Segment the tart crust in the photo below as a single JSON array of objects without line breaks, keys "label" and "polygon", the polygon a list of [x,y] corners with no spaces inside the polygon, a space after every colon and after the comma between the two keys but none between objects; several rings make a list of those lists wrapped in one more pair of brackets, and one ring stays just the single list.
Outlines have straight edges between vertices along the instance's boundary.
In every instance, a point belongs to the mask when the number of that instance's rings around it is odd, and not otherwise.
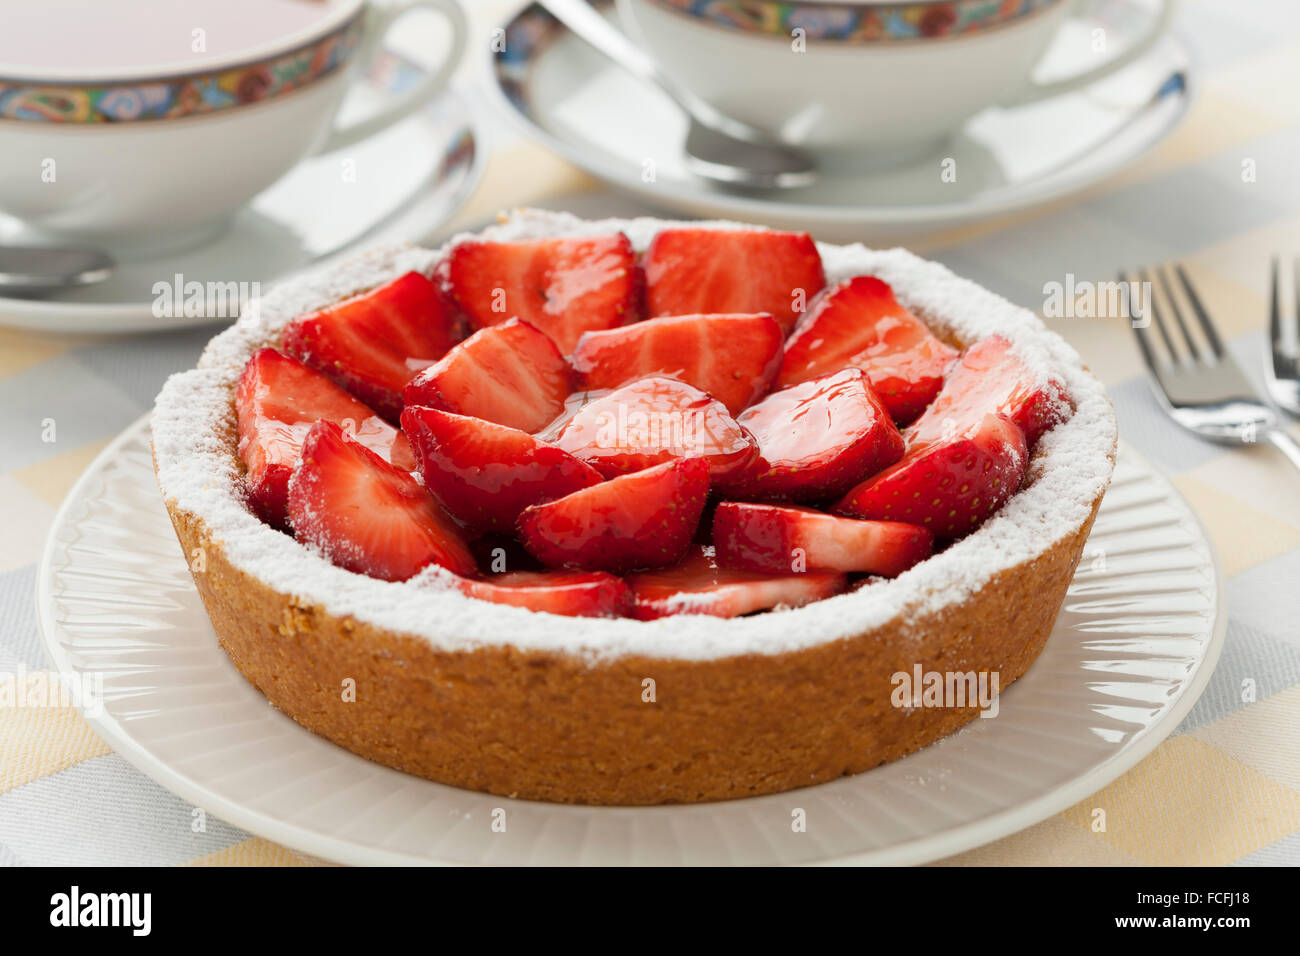
[{"label": "tart crust", "polygon": [[[507,629],[534,620],[560,635],[552,617],[442,593],[439,598],[512,614],[494,638],[456,633],[466,618],[449,615],[407,630],[385,625],[382,613],[340,611],[328,585],[300,589],[272,581],[263,564],[233,555],[221,520],[237,495],[232,363],[279,331],[274,319],[259,332],[240,332],[226,363],[207,353],[197,372],[180,375],[163,390],[155,423],[155,460],[167,509],[185,554],[205,557],[193,577],[220,642],[237,668],[280,709],[304,726],[365,758],[442,783],[509,796],[558,802],[629,805],[718,800],[789,790],[869,769],[930,744],[978,716],[978,707],[894,707],[892,675],[902,671],[995,672],[1003,689],[1030,668],[1053,628],[1114,466],[1114,416],[1098,384],[1079,366],[1068,386],[1087,389],[1094,426],[1089,480],[1066,520],[1044,528],[1024,557],[981,572],[977,588],[904,600],[905,610],[826,639],[808,639],[808,608],[764,614],[798,636],[790,649],[746,646],[734,653],[644,653],[645,641],[594,657],[564,645],[542,646]],[[322,561],[270,527],[255,528],[236,513],[241,555],[254,538],[263,550],[305,564]],[[565,620],[564,626],[588,635],[603,627],[652,628],[655,635],[705,633],[687,623]],[[816,604],[848,610],[904,584],[906,576]],[[196,413],[181,407],[193,388],[227,398],[224,410]],[[221,471],[200,488],[187,483],[202,463]],[[1037,459],[1054,446],[1049,432],[1031,464],[1029,485],[1042,473]],[[717,630],[755,622],[709,619]],[[209,434],[193,438],[194,424],[206,416]],[[204,462],[180,462],[182,452],[193,452]],[[343,692],[346,681],[355,681],[355,700]],[[300,305],[286,300],[282,319]],[[340,569],[322,569],[337,582]]]},{"label": "tart crust", "polygon": [[[1045,645],[1085,545],[1100,498],[1083,526],[1036,557],[1003,571],[968,600],[905,625],[896,621],[849,638],[777,655],[749,654],[704,661],[628,655],[592,666],[573,655],[500,647],[444,652],[418,637],[393,632],[281,593],[232,565],[201,520],[167,503],[184,553],[203,548],[208,568],[194,579],[220,642],[236,666],[270,701],[305,727],[370,760],[446,784],[515,797],[559,802],[630,805],[717,800],[784,791],[866,770],[924,747],[978,716],[978,708],[896,708],[891,702],[893,673],[914,671],[997,672],[1001,689],[1025,673]],[[342,678],[355,679],[356,702],[343,701]],[[645,680],[653,680],[654,701],[645,700]]]}]

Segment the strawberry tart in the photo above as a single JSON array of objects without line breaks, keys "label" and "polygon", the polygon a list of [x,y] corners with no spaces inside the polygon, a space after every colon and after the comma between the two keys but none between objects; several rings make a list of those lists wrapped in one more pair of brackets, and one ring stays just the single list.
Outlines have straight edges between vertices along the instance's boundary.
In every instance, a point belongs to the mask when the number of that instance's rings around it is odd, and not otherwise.
[{"label": "strawberry tart", "polygon": [[1114,466],[1114,410],[1077,355],[1031,313],[906,251],[817,244],[808,235],[729,224],[629,220],[591,221],[523,209],[482,234],[459,236],[438,250],[391,246],[273,290],[255,312],[212,340],[197,366],[164,385],[151,424],[161,493],[219,640],[238,669],[278,707],[306,727],[367,758],[447,784],[530,799],[607,805],[717,800],[786,790],[862,771],[931,743],[975,717],[977,705],[936,707],[895,699],[895,674],[996,672],[1003,688],[1030,667],[1050,634]]}]

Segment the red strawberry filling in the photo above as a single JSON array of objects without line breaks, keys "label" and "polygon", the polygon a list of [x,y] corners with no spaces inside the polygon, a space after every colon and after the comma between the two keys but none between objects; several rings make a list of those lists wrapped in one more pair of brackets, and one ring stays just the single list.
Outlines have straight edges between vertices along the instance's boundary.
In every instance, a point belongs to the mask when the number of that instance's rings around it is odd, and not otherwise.
[{"label": "red strawberry filling", "polygon": [[416,372],[436,362],[462,338],[462,326],[456,312],[428,277],[412,271],[377,289],[317,311],[298,316],[284,328],[282,340],[286,352],[319,370],[394,423],[401,413],[403,388]]},{"label": "red strawberry filling", "polygon": [[782,328],[769,314],[675,315],[652,319],[616,329],[586,333],[579,341],[571,360],[587,389],[615,388],[645,376],[671,377],[694,386],[721,402],[733,416],[767,393],[781,365],[783,340]]},{"label": "red strawberry filling", "polygon": [[550,337],[564,355],[569,355],[584,332],[615,327],[638,318],[643,281],[630,242],[622,233],[600,237],[509,242],[466,240],[456,245],[441,265],[438,276],[477,330],[497,325],[513,318],[521,318]]},{"label": "red strawberry filling", "polygon": [[560,571],[523,571],[503,574],[483,580],[461,579],[457,586],[462,593],[482,600],[566,616],[597,617],[614,617],[627,615],[631,607],[631,591],[623,579],[607,572]]},{"label": "red strawberry filling", "polygon": [[658,571],[639,572],[626,577],[634,600],[632,616],[644,621],[683,613],[727,617],[734,617],[779,607],[796,607],[834,595],[845,589],[847,580],[843,573],[808,571],[797,573],[775,574],[719,567],[710,547],[696,545],[677,565]]},{"label": "red strawberry filling", "polygon": [[728,475],[746,466],[756,453],[753,439],[736,422],[721,403],[694,387],[674,379],[645,378],[584,404],[553,439],[556,445],[590,464],[607,477],[632,472],[675,459],[703,459],[710,474],[715,477]]},{"label": "red strawberry filling", "polygon": [[713,533],[718,562],[724,566],[779,574],[800,572],[808,569],[868,573],[890,577],[896,576],[933,553],[933,533],[917,525],[894,521],[860,520],[833,516],[810,508],[733,502],[723,502],[714,514]]},{"label": "red strawberry filling", "polygon": [[670,461],[572,493],[565,498],[527,508],[518,519],[519,536],[526,549],[547,567],[564,567],[625,573],[636,569],[667,566],[679,560],[691,542],[705,503],[709,483],[707,466],[699,459],[684,458]]},{"label": "red strawberry filling", "polygon": [[238,384],[236,394],[239,455],[247,467],[247,482],[251,504],[262,520],[278,528],[288,529],[287,497],[289,477],[300,459],[303,442],[317,420],[331,421],[379,456],[407,471],[415,466],[406,436],[322,374],[268,347],[258,350],[247,363]]},{"label": "red strawberry filling", "polygon": [[977,424],[987,413],[998,413],[1011,419],[1023,432],[1027,444],[1031,449],[1043,432],[1065,418],[1070,410],[1062,387],[1055,381],[1039,382],[1037,376],[1015,355],[1006,339],[995,335],[972,345],[951,370],[942,389],[923,414],[906,432],[909,447],[944,438]]},{"label": "red strawberry filling", "polygon": [[513,318],[503,324],[481,330],[452,349],[435,364],[421,371],[406,385],[403,395],[405,404],[427,406],[474,417],[529,432],[536,432],[560,414],[572,387],[572,370],[549,337],[525,322]]},{"label": "red strawberry filling", "polygon": [[474,531],[513,532],[518,515],[528,506],[562,497],[603,481],[600,473],[579,459],[522,431],[471,417],[457,415],[426,407],[408,406],[402,414],[402,425],[413,446],[424,485],[458,521]]},{"label": "red strawberry filling", "polygon": [[725,482],[725,491],[738,497],[813,500],[834,497],[903,456],[904,444],[901,436],[859,369],[848,368],[775,393],[743,412],[737,421],[757,440],[759,455],[740,475]]},{"label": "red strawberry filling", "polygon": [[326,420],[313,425],[304,443],[301,463],[289,481],[288,511],[295,536],[343,568],[386,580],[406,580],[428,564],[437,564],[459,574],[475,573],[474,560],[452,521],[410,474],[390,464]]},{"label": "red strawberry filling", "polygon": [[889,286],[876,277],[862,276],[844,281],[822,293],[787,342],[778,387],[789,386],[848,366],[863,369],[877,395],[898,423],[903,424],[917,417],[939,392],[945,371],[959,353],[935,337],[927,326],[897,302]]},{"label": "red strawberry filling", "polygon": [[859,518],[905,522],[924,526],[941,538],[956,538],[972,531],[1017,491],[1027,469],[1028,455],[1023,434],[1013,422],[1000,415],[989,414],[964,431],[945,439],[914,445],[899,463],[870,478],[847,493],[833,508],[837,513]]},{"label": "red strawberry filling", "polygon": [[[1068,398],[1055,380],[1037,375],[999,335],[975,343],[960,356],[896,301],[888,285],[875,277],[858,276],[826,289],[817,248],[806,234],[688,228],[662,231],[643,256],[648,319],[641,319],[642,273],[623,235],[508,243],[471,240],[455,245],[436,272],[447,294],[418,272],[287,324],[283,341],[292,358],[264,348],[250,358],[235,393],[240,452],[253,510],[341,567],[385,580],[402,581],[433,564],[452,573],[453,588],[476,599],[569,616],[656,618],[680,612],[730,617],[801,605],[906,572],[942,543],[974,531],[1021,487],[1034,440],[1070,413]],[[461,342],[460,311],[478,332]]]},{"label": "red strawberry filling", "polygon": [[649,316],[764,312],[773,316],[787,333],[825,283],[821,258],[811,237],[805,233],[684,228],[662,230],[651,242],[644,257],[647,309]]}]

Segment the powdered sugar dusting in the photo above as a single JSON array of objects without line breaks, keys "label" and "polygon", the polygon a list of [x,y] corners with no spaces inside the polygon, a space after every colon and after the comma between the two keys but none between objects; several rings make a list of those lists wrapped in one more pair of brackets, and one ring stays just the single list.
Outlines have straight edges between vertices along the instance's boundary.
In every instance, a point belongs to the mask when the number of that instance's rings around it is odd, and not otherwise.
[{"label": "powdered sugar dusting", "polygon": [[[281,327],[295,315],[367,289],[412,269],[430,273],[444,251],[385,245],[345,264],[278,286],[260,301],[256,323],[238,324],[213,338],[196,369],[170,377],[158,397],[152,427],[161,489],[180,509],[201,518],[235,566],[302,603],[320,605],[335,616],[351,616],[389,630],[416,635],[447,651],[502,645],[575,654],[593,661],[629,654],[704,660],[746,653],[777,654],[858,634],[897,618],[906,621],[956,603],[985,585],[998,572],[1030,558],[1080,527],[1111,475],[1116,434],[1114,413],[1101,385],[1083,368],[1078,354],[1027,310],[902,249],[820,245],[829,284],[859,274],[875,274],[890,284],[899,300],[946,336],[968,344],[996,332],[1010,340],[1018,357],[1045,382],[1060,380],[1075,405],[1072,415],[1041,438],[1029,471],[1029,483],[978,531],[898,577],[798,608],[731,620],[688,614],[646,622],[562,617],[471,599],[453,590],[450,574],[430,568],[406,582],[386,582],[345,571],[254,517],[245,503],[240,464],[234,454],[233,387],[248,357],[260,346],[276,343]],[[643,251],[656,231],[683,224],[653,219],[586,221],[564,214],[522,209],[486,233],[496,239],[587,235],[622,230]],[[753,228],[731,223],[691,223],[693,227]]]}]

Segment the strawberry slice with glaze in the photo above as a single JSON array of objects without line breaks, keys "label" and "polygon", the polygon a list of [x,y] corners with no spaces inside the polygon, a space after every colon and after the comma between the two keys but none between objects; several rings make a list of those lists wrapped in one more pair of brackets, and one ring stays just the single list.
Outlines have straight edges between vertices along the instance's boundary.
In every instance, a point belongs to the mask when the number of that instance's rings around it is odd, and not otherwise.
[{"label": "strawberry slice with glaze", "polygon": [[588,405],[595,401],[608,395],[613,390],[605,389],[575,392],[566,398],[561,412],[543,428],[534,432],[535,437],[548,442],[554,443],[573,418]]},{"label": "strawberry slice with glaze", "polygon": [[631,591],[622,579],[609,573],[560,570],[511,572],[481,580],[461,579],[456,586],[463,594],[482,600],[565,616],[590,617],[617,617],[626,615],[631,610]]},{"label": "strawberry slice with glaze", "polygon": [[467,240],[458,243],[439,267],[438,276],[477,330],[497,325],[515,316],[524,320],[551,337],[562,353],[568,355],[584,332],[615,327],[638,318],[643,281],[630,241],[621,233],[602,236],[510,242]]},{"label": "strawberry slice with glaze", "polygon": [[1032,448],[1043,432],[1066,418],[1070,412],[1069,401],[1060,383],[1051,379],[1043,381],[1012,350],[1011,345],[1003,336],[993,335],[972,345],[952,368],[940,392],[933,402],[905,433],[909,446],[931,443],[975,425],[988,413],[1005,415],[1021,428],[1028,446]]},{"label": "strawberry slice with glaze", "polygon": [[282,345],[288,353],[320,371],[394,423],[401,413],[403,388],[416,372],[436,362],[463,337],[463,326],[455,310],[431,280],[419,272],[410,272],[376,289],[319,310],[295,317],[283,328]]},{"label": "strawberry slice with glaze", "polygon": [[450,514],[475,532],[513,532],[518,515],[528,506],[559,498],[604,480],[597,470],[562,450],[522,431],[471,417],[448,413],[437,409],[408,405],[401,416],[402,427],[411,442],[424,484]]},{"label": "strawberry slice with glaze", "polygon": [[820,294],[787,342],[777,387],[787,387],[848,366],[864,370],[874,390],[897,423],[903,424],[917,417],[939,392],[946,369],[958,355],[957,351],[934,336],[926,325],[898,303],[889,285],[874,276],[859,276],[842,282]]},{"label": "strawberry slice with glaze", "polygon": [[695,545],[681,562],[672,567],[630,575],[625,579],[631,589],[634,603],[632,616],[644,621],[680,614],[698,614],[729,618],[782,606],[796,607],[829,597],[844,590],[847,583],[846,575],[836,572],[810,571],[777,575],[719,567],[711,547]]},{"label": "strawberry slice with glaze", "polygon": [[683,556],[696,530],[709,488],[708,469],[701,459],[682,458],[611,480],[576,492],[558,500],[526,508],[518,520],[519,537],[526,549],[546,566],[624,572],[673,564]]},{"label": "strawberry slice with glaze", "polygon": [[574,382],[571,368],[549,337],[527,323],[515,319],[477,332],[453,348],[435,364],[416,374],[402,393],[406,404],[432,407],[463,415],[469,415],[528,432],[536,432],[560,414]]},{"label": "strawberry slice with glaze", "polygon": [[691,384],[724,404],[733,416],[768,392],[782,361],[783,332],[774,318],[766,314],[674,315],[651,319],[620,328],[583,334],[572,356],[573,366],[588,389],[614,388],[647,376],[665,376]]},{"label": "strawberry slice with glaze", "polygon": [[436,564],[462,576],[476,573],[475,560],[451,520],[412,475],[390,464],[330,422],[320,421],[310,429],[303,446],[301,463],[289,481],[288,511],[296,539],[320,552],[333,563],[348,570],[393,582],[407,579],[429,564]]},{"label": "strawberry slice with glaze", "polygon": [[865,519],[906,522],[923,526],[942,539],[958,538],[974,530],[1020,488],[1028,463],[1027,445],[1020,428],[1004,416],[990,414],[955,436],[912,446],[901,462],[865,481],[845,495],[832,509],[838,514]]},{"label": "strawberry slice with glaze", "polygon": [[806,233],[753,230],[723,230],[699,228],[679,228],[660,231],[651,242],[642,261],[646,279],[647,312],[649,316],[764,312],[772,315],[787,334],[808,302],[823,288],[825,280],[822,262],[813,239]]},{"label": "strawberry slice with glaze", "polygon": [[738,424],[749,431],[758,443],[759,455],[746,470],[722,482],[725,491],[738,497],[813,500],[839,496],[866,477],[901,459],[905,445],[888,412],[876,397],[860,369],[849,368],[775,392],[740,415]]},{"label": "strawberry slice with glaze", "polygon": [[901,522],[864,520],[833,516],[810,508],[734,502],[723,502],[715,509],[713,535],[718,563],[722,566],[778,574],[797,573],[808,569],[848,572],[864,572],[893,578],[927,557],[933,552],[933,533],[922,527]]},{"label": "strawberry slice with glaze", "polygon": [[416,465],[405,436],[371,409],[317,371],[269,347],[257,350],[246,363],[237,387],[235,404],[237,416],[238,453],[248,469],[246,479],[251,504],[261,519],[278,528],[288,530],[287,494],[290,475],[300,460],[304,440],[315,422],[323,419],[339,425],[355,439],[387,461],[409,472]]},{"label": "strawberry slice with glaze", "polygon": [[753,439],[737,423],[722,404],[695,387],[673,379],[656,377],[641,379],[581,405],[553,439],[554,444],[590,464],[607,477],[641,470],[674,459],[703,459],[715,479],[747,467],[757,451]]}]

